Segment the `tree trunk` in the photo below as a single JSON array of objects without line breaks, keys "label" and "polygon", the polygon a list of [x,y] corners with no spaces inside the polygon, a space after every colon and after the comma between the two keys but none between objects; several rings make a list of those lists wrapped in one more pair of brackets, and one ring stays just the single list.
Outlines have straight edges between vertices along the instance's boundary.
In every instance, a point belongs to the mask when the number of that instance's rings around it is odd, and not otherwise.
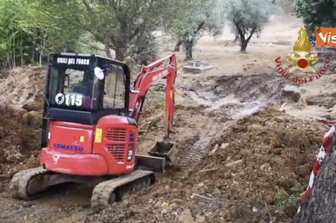
[{"label": "tree trunk", "polygon": [[31,59],[31,63],[34,64],[35,64],[35,45],[34,43],[32,50]]},{"label": "tree trunk", "polygon": [[20,32],[21,36],[20,34],[21,39],[20,54],[21,62],[21,66],[25,65],[24,64],[23,53],[23,43],[22,32]]},{"label": "tree trunk", "polygon": [[316,177],[314,182],[312,191],[308,200],[305,204],[301,205],[301,209],[299,213],[294,217],[293,223],[334,223],[336,218],[336,190],[335,192],[336,184],[336,151],[326,154],[319,173]]},{"label": "tree trunk", "polygon": [[39,55],[39,66],[42,67],[42,63],[43,51],[42,46],[40,46]]},{"label": "tree trunk", "polygon": [[240,40],[240,36],[238,31],[236,27],[235,32],[235,39],[232,41],[235,43],[239,41]]},{"label": "tree trunk", "polygon": [[15,51],[16,46],[15,43],[16,45],[15,40],[15,36],[13,39],[13,68],[17,67],[16,66],[16,58],[15,60],[16,56]]},{"label": "tree trunk", "polygon": [[8,69],[12,69],[11,62],[11,58],[9,54],[7,57],[7,59]]},{"label": "tree trunk", "polygon": [[236,29],[240,37],[241,46],[241,50],[240,51],[244,53],[246,53],[246,50],[248,43],[252,37],[254,33],[255,32],[257,27],[253,27],[251,31],[250,30],[250,34],[246,39],[245,35],[247,31],[242,27],[237,22],[233,21],[236,27]]},{"label": "tree trunk", "polygon": [[39,57],[39,66],[42,67],[42,52],[40,50]]},{"label": "tree trunk", "polygon": [[236,35],[234,40],[232,41],[235,43],[239,41],[239,35]]},{"label": "tree trunk", "polygon": [[115,49],[116,59],[120,61],[124,61],[126,55],[124,54],[126,53],[125,48],[121,47],[116,47]]},{"label": "tree trunk", "polygon": [[240,51],[244,53],[246,53],[246,50],[248,42],[248,41],[244,39],[246,38],[241,38],[241,50]]},{"label": "tree trunk", "polygon": [[186,40],[184,44],[186,56],[185,59],[185,61],[188,61],[193,59],[192,51],[193,49],[193,40],[189,41],[188,39],[187,42]]},{"label": "tree trunk", "polygon": [[174,48],[174,52],[179,52],[180,50],[180,46],[182,45],[182,41],[180,40],[179,39]]},{"label": "tree trunk", "polygon": [[105,51],[106,55],[108,58],[112,58],[112,56],[110,50],[109,44],[106,42],[105,43]]}]

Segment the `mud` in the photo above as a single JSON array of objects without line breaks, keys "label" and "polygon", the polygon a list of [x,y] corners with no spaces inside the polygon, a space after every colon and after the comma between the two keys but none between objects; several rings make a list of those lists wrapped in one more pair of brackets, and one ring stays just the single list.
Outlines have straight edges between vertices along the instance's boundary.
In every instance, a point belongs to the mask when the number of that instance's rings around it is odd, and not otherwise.
[{"label": "mud", "polygon": [[186,88],[187,94],[194,100],[207,108],[206,111],[211,111],[219,109],[230,111],[230,107],[234,106],[235,110],[241,110],[241,115],[236,114],[236,119],[252,113],[267,105],[278,105],[285,102],[293,103],[299,100],[300,95],[287,95],[285,89],[289,85],[288,81],[281,77],[274,75],[271,73],[264,73],[256,75],[245,75],[239,74],[227,76],[226,75],[217,77],[207,77],[207,81],[196,81],[193,85]]}]

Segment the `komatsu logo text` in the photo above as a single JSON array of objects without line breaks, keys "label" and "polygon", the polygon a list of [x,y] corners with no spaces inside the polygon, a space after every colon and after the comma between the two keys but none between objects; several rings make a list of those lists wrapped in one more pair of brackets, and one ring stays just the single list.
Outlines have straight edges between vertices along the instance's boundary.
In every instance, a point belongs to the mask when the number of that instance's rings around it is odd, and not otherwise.
[{"label": "komatsu logo text", "polygon": [[70,145],[58,144],[54,144],[54,147],[57,149],[67,150],[72,151],[79,152],[83,152],[84,148],[82,146]]}]

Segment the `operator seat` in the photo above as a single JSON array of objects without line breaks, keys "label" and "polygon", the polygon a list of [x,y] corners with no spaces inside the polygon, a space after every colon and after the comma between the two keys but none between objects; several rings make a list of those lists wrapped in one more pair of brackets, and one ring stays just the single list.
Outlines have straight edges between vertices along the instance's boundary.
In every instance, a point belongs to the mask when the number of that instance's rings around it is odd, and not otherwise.
[{"label": "operator seat", "polygon": [[83,79],[78,85],[74,87],[73,91],[74,93],[78,93],[82,94],[86,96],[92,97],[93,83],[93,79],[87,71],[85,71]]}]

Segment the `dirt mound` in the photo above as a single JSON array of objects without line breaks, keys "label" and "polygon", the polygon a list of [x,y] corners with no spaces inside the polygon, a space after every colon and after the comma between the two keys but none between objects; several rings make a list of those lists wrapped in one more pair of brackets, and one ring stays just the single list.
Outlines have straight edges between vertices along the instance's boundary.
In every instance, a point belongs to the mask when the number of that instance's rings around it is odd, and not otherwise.
[{"label": "dirt mound", "polygon": [[[329,93],[331,94],[326,94],[314,96],[308,97],[307,96],[306,101],[307,105],[316,105],[321,107],[321,106],[325,107],[329,109],[334,107],[336,104],[335,99],[336,93]],[[323,98],[323,100],[320,99]]]},{"label": "dirt mound", "polygon": [[45,83],[45,76],[46,72],[45,68],[35,67],[19,67],[10,71],[8,75],[0,83],[0,111],[0,161],[2,165],[0,167],[0,191],[1,189],[1,184],[6,183],[9,178],[18,170],[34,166],[37,164],[38,159],[36,158],[40,149],[40,144],[41,132],[40,128],[41,122],[41,116],[40,112],[43,108]]},{"label": "dirt mound", "polygon": [[297,202],[299,197],[299,193],[303,192],[311,170],[311,166],[322,139],[323,131],[307,121],[296,120],[275,110],[268,110],[252,117],[239,120],[236,125],[228,129],[223,135],[221,140],[214,149],[219,148],[207,161],[207,165],[201,167],[196,171],[201,171],[215,169],[204,174],[195,179],[202,181],[202,177],[206,176],[216,181],[205,183],[197,192],[201,194],[212,194],[217,189],[235,204],[230,213],[226,216],[226,220],[238,219],[244,222],[256,222],[271,221],[272,219],[269,214],[276,219],[290,219],[295,212],[298,206]]},{"label": "dirt mound", "polygon": [[0,106],[0,159],[0,190],[1,192],[1,180],[6,180],[3,183],[7,180],[17,171],[28,166],[35,166],[37,162],[37,158],[40,145],[41,132],[39,126],[40,122],[40,118],[38,114],[30,113],[23,110],[19,111],[8,106]]},{"label": "dirt mound", "polygon": [[16,108],[23,108],[29,111],[33,110],[38,111],[43,109],[45,83],[46,69],[38,67],[19,67],[14,69],[9,73],[8,77],[0,82],[0,103]]},{"label": "dirt mound", "polygon": [[299,199],[299,194],[304,191],[311,170],[311,166],[322,139],[323,133],[316,124],[301,120],[297,120],[275,110],[269,109],[256,115],[240,120],[233,126],[224,131],[221,138],[213,144],[213,149],[198,167],[185,175],[182,171],[168,170],[166,177],[159,177],[157,184],[145,191],[131,196],[127,199],[98,214],[87,217],[88,222],[220,222],[289,222],[295,213]]}]

